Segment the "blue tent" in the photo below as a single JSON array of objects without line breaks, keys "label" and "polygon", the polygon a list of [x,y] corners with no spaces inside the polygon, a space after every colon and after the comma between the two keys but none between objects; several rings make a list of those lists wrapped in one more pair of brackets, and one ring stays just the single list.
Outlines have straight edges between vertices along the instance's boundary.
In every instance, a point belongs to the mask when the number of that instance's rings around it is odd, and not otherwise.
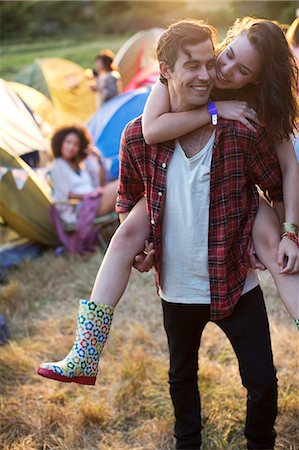
[{"label": "blue tent", "polygon": [[142,88],[118,95],[102,105],[92,117],[87,126],[90,132],[96,147],[100,149],[105,159],[108,179],[117,179],[119,170],[119,151],[121,135],[127,123],[142,113],[147,98],[150,92],[150,88]]}]

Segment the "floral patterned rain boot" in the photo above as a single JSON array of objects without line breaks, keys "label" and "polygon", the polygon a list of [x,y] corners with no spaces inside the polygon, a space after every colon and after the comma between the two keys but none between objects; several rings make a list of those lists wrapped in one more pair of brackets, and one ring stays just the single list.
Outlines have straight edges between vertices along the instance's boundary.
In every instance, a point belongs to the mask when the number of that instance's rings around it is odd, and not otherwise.
[{"label": "floral patterned rain boot", "polygon": [[37,372],[41,376],[63,382],[72,382],[89,385],[94,385],[96,381],[99,359],[108,337],[112,320],[114,309],[112,306],[104,304],[97,304],[91,301],[81,299],[78,314],[76,335],[74,344],[70,352],[63,360],[56,362],[42,363]]}]

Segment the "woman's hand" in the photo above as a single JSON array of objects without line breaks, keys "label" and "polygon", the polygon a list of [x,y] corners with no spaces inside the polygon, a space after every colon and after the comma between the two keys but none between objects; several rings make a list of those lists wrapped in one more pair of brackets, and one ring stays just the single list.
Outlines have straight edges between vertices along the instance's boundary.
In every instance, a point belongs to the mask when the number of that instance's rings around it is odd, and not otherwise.
[{"label": "woman's hand", "polygon": [[219,116],[225,119],[236,120],[242,123],[249,129],[254,132],[256,132],[256,130],[252,124],[248,121],[251,120],[260,125],[262,125],[258,118],[256,111],[252,108],[249,107],[247,101],[237,101],[233,100],[231,101],[220,101],[215,102],[216,104]]},{"label": "woman's hand", "polygon": [[94,145],[90,144],[86,147],[85,152],[88,157],[89,155],[97,157],[97,159],[101,160],[101,156],[99,150]]},{"label": "woman's hand", "polygon": [[103,196],[104,188],[101,186],[98,187],[94,190],[96,191],[94,191],[90,194],[89,195],[90,198],[96,198],[101,196],[102,194]]},{"label": "woman's hand", "polygon": [[299,249],[296,243],[286,236],[281,239],[279,246],[278,255],[278,263],[280,267],[280,274],[293,274],[299,272]]}]

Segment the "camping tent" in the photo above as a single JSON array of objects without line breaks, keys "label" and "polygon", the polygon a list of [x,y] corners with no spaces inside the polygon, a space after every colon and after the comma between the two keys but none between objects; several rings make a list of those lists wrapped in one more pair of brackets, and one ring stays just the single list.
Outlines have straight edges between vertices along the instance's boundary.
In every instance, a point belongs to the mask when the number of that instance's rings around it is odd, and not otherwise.
[{"label": "camping tent", "polygon": [[55,108],[59,123],[69,121],[87,121],[94,112],[96,108],[95,93],[91,91],[83,68],[74,62],[65,59],[57,58],[43,58],[41,59],[36,59],[33,64],[25,67],[16,77],[16,81],[32,87],[46,95],[52,102]]},{"label": "camping tent", "polygon": [[41,151],[48,151],[48,143],[44,138],[37,123],[29,109],[12,88],[4,80],[0,79],[0,96],[1,100],[0,109],[0,146],[6,150],[11,152],[16,155],[22,155],[36,150]]},{"label": "camping tent", "polygon": [[150,88],[142,88],[121,94],[104,103],[98,110],[87,125],[95,144],[101,151],[105,159],[108,175],[108,179],[114,179],[118,177],[119,161],[119,151],[121,135],[127,123],[142,113],[147,98],[150,92]]},{"label": "camping tent", "polygon": [[139,71],[131,80],[127,85],[125,91],[128,91],[133,89],[137,89],[141,87],[152,86],[157,80],[159,76],[159,72],[158,65],[156,61],[154,61],[149,65]]},{"label": "camping tent", "polygon": [[21,236],[46,245],[58,245],[58,241],[51,221],[48,212],[49,207],[51,203],[50,193],[50,189],[43,184],[36,173],[19,157],[0,147],[0,214],[8,226],[17,232]]},{"label": "camping tent", "polygon": [[40,119],[42,130],[44,130],[46,124],[49,126],[45,129],[45,134],[48,134],[52,127],[58,126],[57,115],[56,117],[54,106],[50,99],[41,92],[31,87],[21,83],[13,82],[8,82],[9,85],[25,103],[30,109],[34,114],[35,118],[39,117]]},{"label": "camping tent", "polygon": [[[46,155],[49,149],[46,141],[28,106],[22,101],[10,84],[0,78],[0,95],[1,99],[0,110],[0,214],[5,225],[1,224],[0,258],[7,262],[6,248],[14,253],[14,258],[18,257],[20,245],[27,248],[31,245],[27,240],[21,240],[12,233],[11,228],[24,237],[33,239],[38,242],[51,243],[57,242],[47,214],[47,206],[42,213],[40,203],[47,205],[44,194],[39,193],[38,188],[32,188],[37,184],[30,180],[26,182],[23,189],[18,189],[16,184],[20,185],[29,178],[28,171],[23,168],[29,167],[24,162],[20,163],[19,155],[25,155],[36,150]],[[0,268],[5,263],[1,260]]]},{"label": "camping tent", "polygon": [[141,71],[148,67],[153,68],[153,62],[155,65],[157,74],[159,70],[156,55],[156,46],[159,39],[164,30],[161,28],[152,28],[150,29],[141,31],[132,36],[131,38],[126,41],[116,54],[114,62],[116,66],[117,66],[122,78],[122,85],[124,91],[128,90],[128,86],[131,80]]}]

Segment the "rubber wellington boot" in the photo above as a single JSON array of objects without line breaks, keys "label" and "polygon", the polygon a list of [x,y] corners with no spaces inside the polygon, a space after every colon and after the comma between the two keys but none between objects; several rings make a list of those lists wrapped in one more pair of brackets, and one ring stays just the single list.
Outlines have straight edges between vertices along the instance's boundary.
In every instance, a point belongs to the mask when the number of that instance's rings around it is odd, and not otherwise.
[{"label": "rubber wellington boot", "polygon": [[38,374],[44,377],[63,382],[73,382],[88,385],[95,385],[99,360],[108,337],[112,320],[114,309],[112,306],[104,304],[97,304],[91,301],[85,300],[80,300],[80,304],[78,314],[76,335],[74,344],[70,352],[63,360],[56,362],[42,363],[37,371]]}]

